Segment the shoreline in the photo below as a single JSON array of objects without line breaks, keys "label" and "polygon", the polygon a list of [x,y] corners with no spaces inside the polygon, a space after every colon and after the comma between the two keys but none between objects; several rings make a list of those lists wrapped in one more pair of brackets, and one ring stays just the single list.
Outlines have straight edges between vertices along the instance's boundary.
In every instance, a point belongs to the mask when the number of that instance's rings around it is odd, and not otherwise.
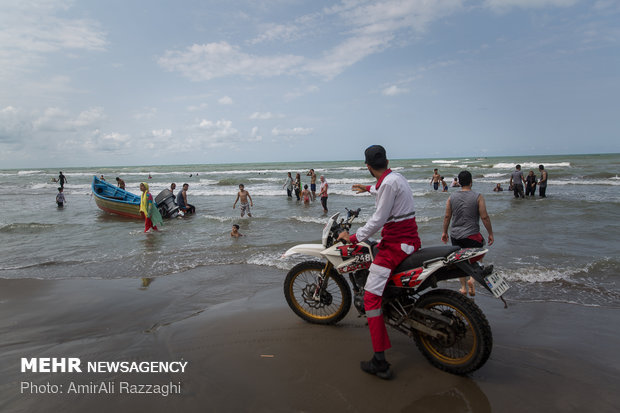
[{"label": "shoreline", "polygon": [[[494,349],[486,365],[469,377],[452,376],[431,366],[407,337],[389,329],[393,347],[386,353],[395,370],[395,379],[387,382],[361,372],[358,363],[372,355],[365,319],[357,318],[353,307],[345,319],[333,327],[308,324],[294,315],[287,306],[280,288],[266,287],[252,280],[285,278],[285,271],[244,264],[229,266],[203,267],[166,277],[160,277],[144,287],[140,279],[54,280],[22,279],[16,280],[0,279],[0,409],[4,412],[35,411],[99,412],[110,411],[240,411],[329,411],[498,411],[615,411],[620,399],[615,389],[620,377],[619,337],[615,329],[620,318],[619,309],[544,302],[530,303],[510,302],[507,310],[500,301],[479,293],[475,299],[489,320],[494,336]],[[189,362],[185,373],[20,373],[21,357],[77,357],[84,361],[172,362],[182,360]],[[180,383],[180,394],[118,394],[93,394],[20,394],[21,382],[64,385],[109,382],[147,384]],[[251,288],[231,297],[214,288],[213,283],[235,272],[247,272]]]}]

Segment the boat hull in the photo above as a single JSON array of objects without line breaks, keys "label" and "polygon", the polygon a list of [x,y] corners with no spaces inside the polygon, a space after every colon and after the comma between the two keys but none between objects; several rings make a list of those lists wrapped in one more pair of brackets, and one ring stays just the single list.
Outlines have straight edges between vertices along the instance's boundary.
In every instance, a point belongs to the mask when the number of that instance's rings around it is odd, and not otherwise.
[{"label": "boat hull", "polygon": [[114,202],[100,197],[95,197],[95,201],[98,207],[102,210],[108,213],[119,215],[130,218],[137,219],[143,219],[139,211],[139,205],[118,202]]},{"label": "boat hull", "polygon": [[108,183],[94,176],[92,186],[92,192],[97,206],[102,210],[108,213],[122,216],[134,219],[143,219],[139,211],[140,205],[140,197],[132,193],[126,191]]}]

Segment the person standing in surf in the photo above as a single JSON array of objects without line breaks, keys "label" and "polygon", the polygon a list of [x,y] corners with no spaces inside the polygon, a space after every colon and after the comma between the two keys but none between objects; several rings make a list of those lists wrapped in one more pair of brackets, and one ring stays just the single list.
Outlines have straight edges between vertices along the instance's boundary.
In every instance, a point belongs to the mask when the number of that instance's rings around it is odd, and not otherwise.
[{"label": "person standing in surf", "polygon": [[[243,217],[247,213],[248,217],[252,217],[250,210],[250,206],[254,207],[253,206],[253,202],[251,197],[248,191],[244,189],[244,185],[239,183],[239,189],[236,200],[233,205],[234,210],[238,201],[240,200],[240,216]],[[249,204],[247,203],[249,198]]]},{"label": "person standing in surf", "polygon": [[144,182],[140,184],[140,190],[142,191],[140,207],[140,211],[141,215],[145,218],[145,228],[144,233],[148,232],[151,228],[156,231],[158,230],[157,226],[163,224],[162,218],[150,192],[148,184]]},{"label": "person standing in surf", "polygon": [[323,175],[321,175],[320,178],[321,185],[320,186],[320,192],[319,196],[324,210],[324,214],[328,212],[327,204],[328,196],[328,190],[329,186]]},{"label": "person standing in surf", "polygon": [[[492,245],[494,241],[493,231],[490,218],[487,212],[485,200],[482,195],[471,190],[472,186],[472,174],[468,171],[463,171],[458,174],[458,179],[461,186],[461,190],[450,195],[446,207],[443,225],[443,230],[441,238],[442,242],[447,243],[450,239],[452,244],[464,248],[481,248],[484,244],[484,239],[480,231],[479,221],[482,221],[488,233],[488,245]],[[475,295],[474,281],[470,276],[466,283],[465,277],[460,277],[461,287],[460,292],[467,295],[468,289],[471,296]],[[451,223],[450,237],[448,235],[448,229]]]},{"label": "person standing in surf", "polygon": [[59,173],[58,181],[60,185],[60,187],[64,189],[64,185],[67,181],[68,182],[66,178],[63,174],[61,170]]},{"label": "person standing in surf", "polygon": [[541,173],[541,177],[539,183],[539,196],[543,198],[547,197],[546,196],[546,191],[548,178],[548,174],[544,167],[545,166],[541,164],[540,166],[539,164],[539,170]]}]

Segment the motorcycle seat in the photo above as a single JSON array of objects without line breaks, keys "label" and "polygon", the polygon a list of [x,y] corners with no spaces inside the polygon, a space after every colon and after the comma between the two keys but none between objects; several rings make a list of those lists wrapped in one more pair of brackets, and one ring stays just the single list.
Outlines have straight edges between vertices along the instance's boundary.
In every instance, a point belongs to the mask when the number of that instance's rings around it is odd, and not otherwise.
[{"label": "motorcycle seat", "polygon": [[421,267],[425,261],[440,257],[446,258],[452,253],[462,248],[455,246],[434,246],[432,247],[422,248],[410,255],[395,269],[393,273],[399,273],[414,268]]}]

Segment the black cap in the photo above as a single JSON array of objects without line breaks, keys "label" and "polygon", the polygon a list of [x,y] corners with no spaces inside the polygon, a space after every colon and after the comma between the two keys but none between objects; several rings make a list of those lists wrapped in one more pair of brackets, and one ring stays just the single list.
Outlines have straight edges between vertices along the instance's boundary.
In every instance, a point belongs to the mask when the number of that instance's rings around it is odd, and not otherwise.
[{"label": "black cap", "polygon": [[368,147],[365,151],[365,163],[369,165],[374,168],[383,168],[387,166],[387,161],[386,152],[384,148],[380,145],[373,145]]}]

